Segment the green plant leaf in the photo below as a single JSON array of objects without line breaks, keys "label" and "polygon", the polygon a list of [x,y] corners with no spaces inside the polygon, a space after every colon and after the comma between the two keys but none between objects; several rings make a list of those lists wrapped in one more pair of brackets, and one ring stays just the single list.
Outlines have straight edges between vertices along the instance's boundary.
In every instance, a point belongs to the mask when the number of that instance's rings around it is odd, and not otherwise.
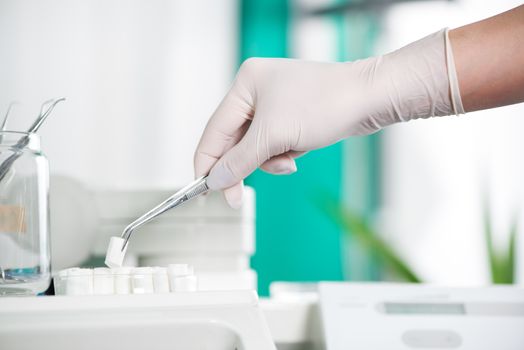
[{"label": "green plant leaf", "polygon": [[508,247],[507,256],[507,260],[506,258],[507,265],[505,269],[507,272],[505,284],[506,283],[512,284],[515,283],[515,277],[516,255],[516,240],[518,228],[518,214],[515,214],[511,228]]},{"label": "green plant leaf", "polygon": [[484,234],[486,243],[486,247],[488,255],[492,283],[497,284],[512,284],[515,280],[514,272],[516,261],[515,255],[516,245],[516,239],[518,228],[518,214],[515,214],[512,221],[509,237],[509,241],[506,249],[496,249],[494,243],[493,232],[489,207],[489,200],[487,196],[484,197],[483,204]]},{"label": "green plant leaf", "polygon": [[484,234],[488,256],[490,271],[491,275],[491,279],[493,283],[498,283],[499,277],[499,264],[497,255],[494,247],[493,240],[492,227],[491,223],[489,205],[488,206],[489,201],[485,195],[483,202],[483,224]]},{"label": "green plant leaf", "polygon": [[322,200],[317,202],[325,204],[322,207],[323,211],[339,225],[345,233],[354,237],[367,249],[375,254],[397,275],[401,278],[409,282],[420,283],[421,279],[416,274],[402,258],[384,241],[380,237],[368,224],[364,218],[350,210],[334,199],[323,196]]}]

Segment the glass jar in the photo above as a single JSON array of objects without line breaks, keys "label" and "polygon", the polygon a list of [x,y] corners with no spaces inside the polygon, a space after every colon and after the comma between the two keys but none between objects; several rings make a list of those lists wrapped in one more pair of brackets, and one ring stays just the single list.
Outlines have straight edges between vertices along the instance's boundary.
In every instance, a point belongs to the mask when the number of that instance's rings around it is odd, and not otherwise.
[{"label": "glass jar", "polygon": [[44,292],[48,287],[50,282],[49,203],[48,197],[49,183],[49,168],[47,159],[40,149],[40,139],[38,135],[32,133],[16,132],[0,132],[0,295],[34,295]]}]

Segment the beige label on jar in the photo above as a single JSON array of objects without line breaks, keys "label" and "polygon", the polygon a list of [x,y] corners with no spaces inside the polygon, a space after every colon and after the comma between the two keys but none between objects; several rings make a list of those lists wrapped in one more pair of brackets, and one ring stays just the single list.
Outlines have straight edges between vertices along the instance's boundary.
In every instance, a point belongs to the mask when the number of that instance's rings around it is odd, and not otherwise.
[{"label": "beige label on jar", "polygon": [[23,207],[11,205],[0,205],[0,232],[22,233],[26,233],[25,214],[25,210]]}]

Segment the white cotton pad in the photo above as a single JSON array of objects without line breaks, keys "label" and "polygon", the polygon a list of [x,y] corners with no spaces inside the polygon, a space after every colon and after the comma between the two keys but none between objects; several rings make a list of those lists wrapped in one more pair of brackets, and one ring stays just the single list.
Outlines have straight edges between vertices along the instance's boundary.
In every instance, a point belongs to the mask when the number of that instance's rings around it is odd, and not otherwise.
[{"label": "white cotton pad", "polygon": [[187,264],[171,264],[167,266],[168,274],[178,277],[192,275],[194,274],[192,266]]},{"label": "white cotton pad", "polygon": [[157,293],[169,293],[170,290],[169,285],[169,281],[167,272],[167,268],[163,267],[154,267],[153,270],[153,278],[154,292]]},{"label": "white cotton pad", "polygon": [[171,292],[193,291],[197,290],[197,286],[198,282],[193,270],[192,266],[185,264],[170,264],[167,269],[168,270],[169,284]]},{"label": "white cotton pad", "polygon": [[192,275],[191,275],[180,277],[173,279],[172,285],[174,286],[174,292],[187,292],[196,291],[198,288],[198,281],[196,276]]},{"label": "white cotton pad", "polygon": [[114,294],[114,283],[113,274],[110,268],[95,268],[93,271],[93,290],[94,294],[103,295],[107,295]]},{"label": "white cotton pad", "polygon": [[120,237],[111,237],[106,254],[105,263],[108,267],[113,268],[121,267],[123,262],[127,247],[122,250],[123,245],[124,247],[125,240]]},{"label": "white cotton pad", "polygon": [[88,295],[93,294],[93,270],[89,269],[79,268],[72,268],[67,270],[67,275],[66,294],[71,295]]},{"label": "white cotton pad", "polygon": [[115,294],[131,294],[131,276],[132,268],[128,267],[121,267],[119,268],[112,269],[114,277],[114,288]]},{"label": "white cotton pad", "polygon": [[68,269],[59,271],[58,276],[57,276],[53,279],[54,281],[55,294],[58,295],[62,295],[66,294],[67,290],[66,289],[67,283]]},{"label": "white cotton pad", "polygon": [[57,295],[101,295],[144,294],[178,292],[189,292],[198,290],[198,279],[194,274],[193,267],[187,264],[174,264],[167,267],[139,267],[135,268],[127,267],[108,268],[102,267],[92,269],[86,268],[70,268],[59,272],[55,277],[55,291]]},{"label": "white cotton pad", "polygon": [[131,280],[132,294],[147,294],[154,293],[153,279],[152,275],[154,270],[150,267],[139,267],[132,270]]}]

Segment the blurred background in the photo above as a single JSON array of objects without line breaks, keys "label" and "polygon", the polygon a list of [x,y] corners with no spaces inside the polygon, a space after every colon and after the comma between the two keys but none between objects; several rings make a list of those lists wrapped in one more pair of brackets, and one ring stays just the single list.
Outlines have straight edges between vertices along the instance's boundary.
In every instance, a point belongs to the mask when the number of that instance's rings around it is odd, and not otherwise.
[{"label": "blurred background", "polygon": [[[356,1],[334,0],[146,0],[0,0],[0,114],[14,101],[22,102],[13,108],[9,129],[24,130],[33,121],[43,100],[64,96],[68,101],[58,107],[41,132],[43,148],[51,163],[51,173],[70,176],[93,188],[128,189],[175,189],[193,179],[192,155],[207,120],[227,90],[241,61],[251,56],[286,57],[325,61],[345,61],[386,53],[444,27],[456,27],[502,12],[520,4],[513,0],[460,0],[450,1],[366,0]],[[460,116],[411,122],[391,127],[372,136],[350,139],[299,159],[297,174],[278,178],[257,171],[246,182],[256,190],[256,253],[251,262],[258,275],[259,292],[266,295],[270,281],[365,280],[409,280],[451,285],[483,285],[493,282],[515,283],[524,281],[524,240],[518,240],[519,222],[524,222],[524,162],[520,153],[524,146],[524,104]]]}]

